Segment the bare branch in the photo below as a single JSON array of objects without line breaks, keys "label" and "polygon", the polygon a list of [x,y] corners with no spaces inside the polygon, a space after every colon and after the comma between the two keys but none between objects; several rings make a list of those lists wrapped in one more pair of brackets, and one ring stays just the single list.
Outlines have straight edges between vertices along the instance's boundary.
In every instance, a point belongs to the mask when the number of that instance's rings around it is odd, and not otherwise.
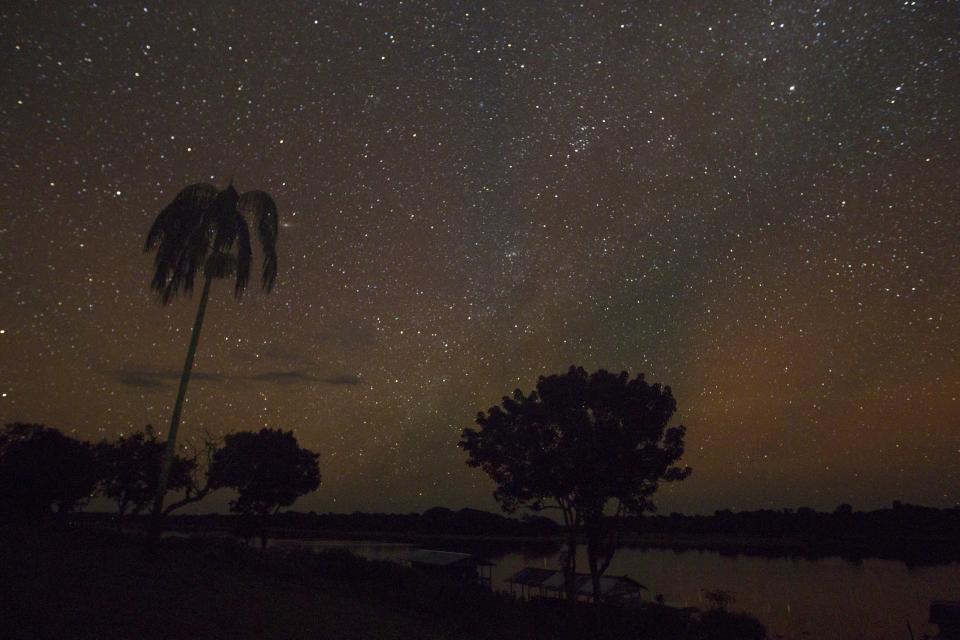
[{"label": "bare branch", "polygon": [[[220,439],[213,436],[205,429],[200,435],[201,444],[197,445],[193,440],[188,440],[183,446],[190,451],[190,455],[187,459],[193,463],[189,479],[189,484],[185,489],[183,498],[168,505],[163,509],[163,514],[166,515],[186,505],[198,502],[206,497],[211,491],[209,471],[213,457],[220,445]],[[202,487],[200,483],[200,474],[204,474],[204,481]],[[199,464],[202,456],[203,464]]]}]

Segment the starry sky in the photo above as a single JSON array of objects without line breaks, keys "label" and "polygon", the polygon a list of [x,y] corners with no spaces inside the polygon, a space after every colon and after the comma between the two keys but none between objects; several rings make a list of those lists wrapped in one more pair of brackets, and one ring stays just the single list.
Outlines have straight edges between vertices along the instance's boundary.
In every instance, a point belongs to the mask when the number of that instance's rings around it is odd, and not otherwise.
[{"label": "starry sky", "polygon": [[198,296],[162,307],[148,289],[152,261],[141,245],[151,221],[184,185],[203,181],[269,191],[280,206],[279,283],[269,296],[253,287],[237,302],[228,283],[214,283],[181,429],[184,438],[271,426],[294,430],[301,443],[320,452],[324,486],[296,506],[307,511],[416,511],[436,505],[495,509],[490,480],[464,464],[459,432],[503,395],[571,365],[639,372],[673,387],[694,474],[658,494],[661,511],[711,512],[720,508],[882,506],[895,499],[947,507],[960,502],[960,8],[956,2],[476,2],[42,2],[3,3],[0,21],[0,421],[41,421],[95,441],[151,423],[166,431]]}]

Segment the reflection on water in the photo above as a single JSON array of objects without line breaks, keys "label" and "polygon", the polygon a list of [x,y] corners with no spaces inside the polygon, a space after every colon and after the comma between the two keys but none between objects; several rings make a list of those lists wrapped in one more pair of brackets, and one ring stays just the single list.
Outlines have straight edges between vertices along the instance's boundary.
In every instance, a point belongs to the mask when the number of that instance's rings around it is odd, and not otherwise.
[{"label": "reflection on water", "polygon": [[[668,604],[702,606],[701,591],[721,589],[733,592],[737,598],[733,608],[750,612],[767,625],[772,637],[859,640],[865,638],[900,640],[908,638],[908,620],[917,638],[937,630],[926,622],[931,599],[960,599],[960,563],[910,568],[902,562],[869,559],[854,563],[836,557],[817,560],[740,556],[722,556],[716,552],[696,551],[645,550],[628,548],[619,550],[607,572],[612,575],[626,574],[648,587],[650,599],[661,593]],[[509,591],[506,579],[525,565],[559,569],[559,549],[547,545],[485,554],[496,563],[493,576],[494,588]],[[408,549],[423,546],[401,543],[337,540],[291,540],[270,542],[277,545],[302,545],[317,549],[346,548],[356,555],[375,560],[396,560]],[[578,556],[578,570],[586,572],[586,558]],[[461,551],[477,552],[466,546]]]}]

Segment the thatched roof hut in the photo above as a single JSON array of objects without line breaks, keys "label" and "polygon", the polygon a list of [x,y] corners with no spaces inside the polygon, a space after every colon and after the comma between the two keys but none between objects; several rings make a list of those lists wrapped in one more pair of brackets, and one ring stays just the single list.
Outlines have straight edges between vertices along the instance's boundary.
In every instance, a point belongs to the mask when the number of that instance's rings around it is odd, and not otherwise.
[{"label": "thatched roof hut", "polygon": [[[564,575],[561,571],[532,567],[526,567],[509,578],[507,582],[511,585],[511,594],[518,586],[521,598],[536,597],[564,597],[566,589]],[[648,590],[645,586],[626,575],[618,576],[609,576],[605,575],[600,578],[601,597],[606,601],[642,601],[642,591]],[[578,598],[592,599],[594,595],[591,575],[578,573],[575,578],[576,593]]]}]

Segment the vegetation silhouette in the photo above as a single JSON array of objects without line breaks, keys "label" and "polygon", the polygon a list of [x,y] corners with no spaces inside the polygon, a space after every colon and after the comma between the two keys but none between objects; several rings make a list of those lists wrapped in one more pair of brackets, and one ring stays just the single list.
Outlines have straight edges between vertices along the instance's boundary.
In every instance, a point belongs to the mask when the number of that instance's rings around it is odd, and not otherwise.
[{"label": "vegetation silhouette", "polygon": [[[147,523],[149,517],[137,518],[133,501],[149,503],[149,476],[135,475],[129,467],[137,460],[156,470],[162,446],[150,428],[95,446],[43,425],[12,423],[0,435],[0,517],[0,533],[0,565],[10,572],[1,586],[4,602],[15,602],[12,627],[29,630],[22,637],[58,637],[88,630],[90,607],[104,609],[103,630],[132,629],[138,637],[165,637],[183,629],[143,623],[158,593],[185,590],[188,583],[217,584],[197,606],[198,590],[183,591],[181,602],[190,604],[189,628],[201,637],[210,616],[217,616],[217,631],[242,628],[236,617],[256,618],[236,606],[237,594],[215,595],[241,582],[244,602],[261,595],[271,601],[257,615],[274,615],[288,594],[301,603],[284,612],[277,634],[311,623],[294,612],[310,611],[310,621],[325,603],[334,613],[343,605],[379,615],[402,608],[426,625],[456,620],[458,637],[647,637],[687,639],[765,638],[763,625],[748,614],[731,611],[733,592],[703,592],[708,610],[697,612],[650,604],[635,608],[602,604],[596,612],[544,602],[516,603],[499,594],[454,583],[444,583],[401,567],[356,559],[345,552],[322,554],[271,549],[261,554],[218,537],[164,540],[162,563],[146,573],[129,551],[138,540],[111,532],[112,514],[76,513],[97,490],[118,500],[125,499],[134,524]],[[438,506],[421,514],[310,514],[276,511],[320,484],[317,455],[300,447],[291,431],[265,430],[232,434],[222,448],[208,442],[209,466],[197,464],[201,450],[182,458],[196,488],[203,468],[210,489],[229,486],[239,491],[232,515],[174,516],[168,524],[192,531],[223,531],[244,518],[264,534],[268,523],[287,529],[279,535],[311,537],[311,530],[381,531],[394,536],[404,531],[432,535],[448,533],[451,551],[475,544],[477,553],[496,535],[506,544],[524,544],[517,536],[545,537],[557,546],[568,531],[542,515],[518,519],[472,509],[455,511]],[[846,503],[827,513],[806,508],[739,512],[724,509],[711,515],[634,515],[604,518],[603,528],[620,528],[624,536],[662,534],[681,548],[737,549],[777,556],[792,555],[789,538],[799,536],[804,555],[847,549],[868,553],[913,545],[940,562],[959,557],[960,508],[936,509],[894,502],[891,508],[862,513]],[[55,593],[62,595],[67,608],[42,606]],[[330,627],[343,621],[339,613],[330,615]],[[124,472],[126,485],[109,488]],[[604,413],[590,404],[593,419]],[[577,539],[590,540],[585,526]],[[767,549],[768,540],[782,546]],[[125,607],[109,605],[123,599]]]},{"label": "vegetation silhouette", "polygon": [[156,291],[162,304],[166,305],[181,292],[192,292],[196,275],[201,274],[204,283],[173,411],[152,511],[154,520],[150,544],[155,544],[160,533],[163,502],[173,465],[177,432],[209,295],[211,284],[214,279],[234,277],[234,296],[239,297],[248,285],[252,258],[251,235],[246,216],[252,216],[263,254],[261,285],[267,292],[273,288],[277,272],[278,210],[271,196],[262,191],[250,191],[240,195],[231,182],[222,191],[207,183],[193,184],[180,191],[171,203],[160,212],[149,230],[145,243],[145,251],[156,250],[151,288]]},{"label": "vegetation silhouette", "polygon": [[226,487],[234,489],[239,495],[230,504],[231,511],[241,515],[242,528],[249,529],[245,522],[254,517],[260,521],[261,548],[266,548],[268,536],[268,519],[282,508],[292,505],[297,498],[318,488],[321,481],[318,463],[319,454],[300,447],[292,432],[264,428],[258,432],[242,432],[226,435],[223,448],[214,452],[209,472],[211,486],[215,488]]},{"label": "vegetation silhouette", "polygon": [[[148,424],[142,431],[120,436],[114,442],[104,441],[95,446],[100,472],[100,494],[116,502],[118,511],[117,528],[121,530],[126,514],[137,515],[146,509],[155,497],[165,448],[164,444],[158,441],[156,431]],[[162,511],[165,515],[181,507],[202,500],[210,491],[209,479],[201,484],[200,477],[203,472],[200,463],[201,451],[191,445],[192,453],[189,458],[175,455],[167,486],[167,492],[183,492],[181,499],[166,505]],[[209,459],[216,447],[214,440],[205,438],[203,451]]]},{"label": "vegetation silhouette", "polygon": [[844,502],[832,512],[821,512],[807,507],[748,511],[717,510],[712,515],[688,515],[676,513],[625,518],[622,526],[636,546],[667,548],[677,551],[692,550],[710,550],[726,555],[741,554],[768,557],[799,557],[814,559],[835,556],[854,562],[867,558],[898,560],[910,565],[931,565],[960,560],[960,507],[939,509],[893,501],[892,507],[867,511],[857,511]]},{"label": "vegetation silhouette", "polygon": [[57,430],[41,424],[19,423],[6,424],[0,438],[0,515],[13,519],[41,518],[55,512],[60,515],[67,514],[87,502],[94,492],[99,479],[99,470],[95,454],[90,444],[67,436]]},{"label": "vegetation silhouette", "polygon": [[708,605],[707,611],[703,612],[700,617],[700,621],[709,632],[709,638],[767,638],[766,629],[760,622],[747,613],[729,611],[730,606],[736,601],[735,594],[729,591],[721,590],[708,590],[703,592],[703,597]]},{"label": "vegetation silhouette", "polygon": [[707,590],[703,592],[703,599],[709,604],[709,608],[714,610],[725,611],[736,601],[735,594],[726,590]]},{"label": "vegetation silhouette", "polygon": [[[589,375],[583,368],[571,366],[566,374],[539,377],[536,390],[525,396],[520,389],[475,419],[479,429],[465,428],[460,445],[469,454],[468,465],[484,470],[498,485],[494,497],[505,511],[512,512],[523,505],[535,511],[550,508],[561,510],[566,537],[564,564],[568,598],[575,601],[576,550],[581,536],[585,538],[595,603],[601,600],[600,578],[609,566],[618,544],[619,523],[624,514],[639,514],[655,508],[651,500],[661,481],[679,481],[690,475],[690,468],[674,466],[684,452],[684,426],[667,427],[677,405],[669,387],[647,383],[641,373],[631,380],[626,371],[616,375],[601,369]],[[604,516],[611,501],[614,512],[613,519]]]}]

